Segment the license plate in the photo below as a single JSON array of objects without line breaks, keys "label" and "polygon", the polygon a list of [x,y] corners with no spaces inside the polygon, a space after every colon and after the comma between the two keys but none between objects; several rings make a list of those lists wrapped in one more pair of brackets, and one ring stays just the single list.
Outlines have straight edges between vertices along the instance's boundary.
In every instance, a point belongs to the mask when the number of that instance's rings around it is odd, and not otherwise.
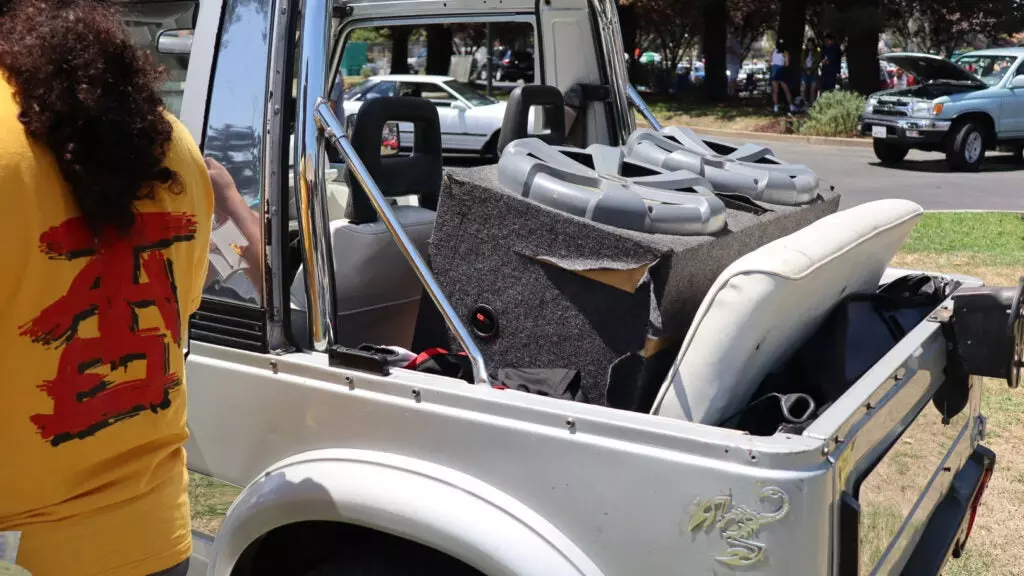
[{"label": "license plate", "polygon": [[872,136],[875,138],[887,138],[887,128],[884,126],[872,126]]}]

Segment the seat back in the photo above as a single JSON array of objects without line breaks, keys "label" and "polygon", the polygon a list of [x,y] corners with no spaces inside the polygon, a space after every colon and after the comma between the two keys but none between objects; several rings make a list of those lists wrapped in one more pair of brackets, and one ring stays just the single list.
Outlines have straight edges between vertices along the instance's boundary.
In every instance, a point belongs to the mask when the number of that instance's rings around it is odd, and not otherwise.
[{"label": "seat back", "polygon": [[[497,146],[497,150],[500,154],[509,144],[517,140],[529,137],[537,138],[551,145],[562,145],[565,141],[565,107],[562,93],[556,87],[538,84],[521,86],[511,92],[508,99]],[[530,134],[530,113],[532,107],[542,107],[545,121],[549,123],[550,131],[544,134]]]},{"label": "seat back", "polygon": [[[336,323],[336,343],[353,348],[363,343],[411,347],[422,290],[418,277],[385,224],[380,220],[366,192],[351,173],[346,170],[345,178],[350,192],[345,218],[331,221],[330,230],[335,279]],[[392,205],[392,210],[399,224],[422,256],[427,254],[442,178],[440,125],[436,108],[427,101],[411,98],[382,97],[368,101],[360,107],[352,129],[352,145],[386,198],[417,195],[419,206]],[[416,126],[412,156],[380,157],[381,135],[386,122],[409,122]],[[305,334],[306,287],[301,269],[291,287],[291,304],[296,334]]]},{"label": "seat back", "polygon": [[[368,171],[386,197],[417,196],[421,207],[436,211],[442,176],[442,150],[440,122],[436,107],[426,99],[405,97],[382,97],[364,102],[357,112],[351,135],[352,143]],[[382,132],[387,122],[406,122],[414,125],[413,154],[382,157],[380,153]],[[345,170],[345,179],[350,191],[350,197],[345,216],[356,224],[376,222],[378,217],[365,191],[350,170]]]},{"label": "seat back", "polygon": [[765,377],[789,358],[824,321],[841,299],[852,293],[875,292],[887,266],[922,214],[921,206],[907,200],[882,200],[861,205],[827,216],[790,235],[770,243],[740,258],[721,273],[704,299],[685,338],[669,380],[659,393],[652,414],[717,426],[746,406]]}]

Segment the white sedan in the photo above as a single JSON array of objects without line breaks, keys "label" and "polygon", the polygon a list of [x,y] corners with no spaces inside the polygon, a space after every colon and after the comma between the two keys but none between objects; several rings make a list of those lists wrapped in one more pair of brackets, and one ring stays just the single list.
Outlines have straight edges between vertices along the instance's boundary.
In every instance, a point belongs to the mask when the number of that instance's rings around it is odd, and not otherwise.
[{"label": "white sedan", "polygon": [[[471,85],[456,81],[453,77],[425,75],[382,75],[369,78],[358,85],[345,91],[343,107],[346,117],[351,118],[355,116],[363,101],[378,97],[418,97],[428,99],[437,107],[442,135],[442,147],[445,152],[478,153],[487,156],[496,156],[498,136],[506,109],[506,104],[484,94]],[[400,122],[401,142],[411,144],[413,125]]]}]

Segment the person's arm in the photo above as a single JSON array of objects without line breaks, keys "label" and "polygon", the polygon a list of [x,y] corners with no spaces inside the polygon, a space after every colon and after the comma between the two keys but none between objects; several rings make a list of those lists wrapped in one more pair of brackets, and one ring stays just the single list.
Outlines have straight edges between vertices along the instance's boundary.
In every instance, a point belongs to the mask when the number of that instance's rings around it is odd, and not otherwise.
[{"label": "person's arm", "polygon": [[261,234],[259,214],[249,207],[238,190],[232,177],[220,163],[211,158],[206,158],[205,162],[210,175],[215,201],[215,212],[219,216],[231,219],[248,243],[242,250],[241,255],[247,265],[245,272],[258,292],[262,293],[260,273],[260,264]]}]

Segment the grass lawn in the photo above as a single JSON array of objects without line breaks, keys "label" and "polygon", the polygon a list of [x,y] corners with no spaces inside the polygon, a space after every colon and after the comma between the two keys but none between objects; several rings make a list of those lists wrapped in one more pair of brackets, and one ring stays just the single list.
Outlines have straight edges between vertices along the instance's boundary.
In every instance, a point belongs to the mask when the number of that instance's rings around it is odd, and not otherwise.
[{"label": "grass lawn", "polygon": [[[984,384],[983,412],[988,418],[988,436],[985,443],[998,454],[995,474],[987,490],[965,556],[947,563],[942,576],[983,576],[1024,575],[1024,552],[1018,536],[1024,531],[1024,454],[1021,449],[1024,432],[1024,391],[1009,389],[1004,381],[986,380]],[[977,213],[927,213],[891,265],[896,267],[965,274],[982,278],[989,285],[1014,285],[1024,272],[1024,221],[1016,214]],[[916,496],[913,487],[922,485],[920,474],[925,465],[934,466],[941,454],[942,441],[966,418],[962,415],[949,426],[943,426],[938,418],[923,417],[913,425],[866,483],[863,491],[870,504],[865,506],[865,527],[862,544],[867,556],[877,558],[882,551],[880,542],[872,540],[871,534],[892,534]],[[215,534],[225,513],[240,489],[191,473],[190,494],[194,527]]]},{"label": "grass lawn", "polygon": [[647,103],[657,119],[664,125],[682,125],[693,128],[708,128],[747,131],[760,131],[770,124],[778,125],[778,119],[774,120],[770,109],[763,99],[745,99],[727,103],[716,104],[704,102],[694,98],[673,99],[661,101],[651,100]]}]

